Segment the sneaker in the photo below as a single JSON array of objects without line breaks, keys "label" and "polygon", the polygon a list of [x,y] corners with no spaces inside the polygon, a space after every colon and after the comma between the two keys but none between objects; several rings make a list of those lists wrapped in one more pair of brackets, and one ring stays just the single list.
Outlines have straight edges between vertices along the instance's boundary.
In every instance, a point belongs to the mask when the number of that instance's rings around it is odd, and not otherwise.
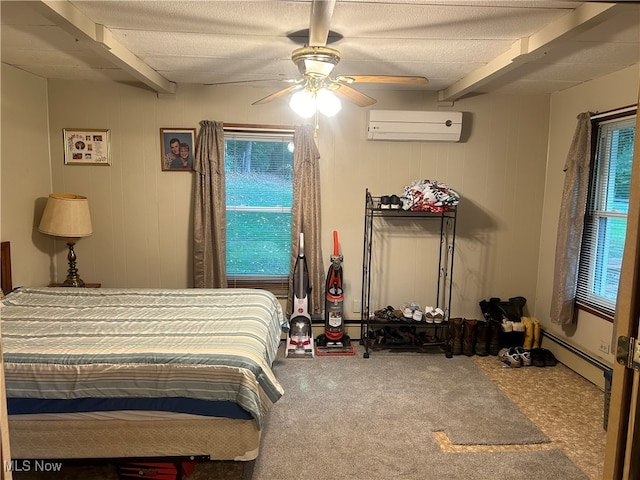
[{"label": "sneaker", "polygon": [[400,308],[402,312],[403,317],[406,319],[412,319],[413,317],[414,311],[412,305],[407,304],[403,304]]},{"label": "sneaker", "polygon": [[390,208],[393,209],[400,209],[402,206],[402,202],[400,198],[396,195],[394,194],[389,197],[390,199]]},{"label": "sneaker", "polygon": [[427,324],[428,323],[434,323],[434,310],[432,306],[426,306],[424,312],[424,318]]},{"label": "sneaker", "polygon": [[421,307],[417,304],[412,302],[411,306],[413,309],[413,315],[412,317],[414,321],[422,321],[423,319],[423,311]]},{"label": "sneaker", "polygon": [[442,323],[444,319],[445,313],[443,310],[438,307],[436,307],[433,311],[433,315],[434,323],[438,323],[436,324]]},{"label": "sneaker", "polygon": [[515,350],[512,346],[511,348],[504,348],[499,351],[498,356],[499,359],[508,366],[512,368],[518,368],[522,366],[522,359]]},{"label": "sneaker", "polygon": [[382,195],[380,203],[381,201],[380,208],[383,209],[390,209],[391,207],[391,200],[389,196],[387,195]]},{"label": "sneaker", "polygon": [[532,364],[532,360],[530,351],[518,346],[514,348],[515,353],[519,356],[522,364],[522,366],[531,366]]}]

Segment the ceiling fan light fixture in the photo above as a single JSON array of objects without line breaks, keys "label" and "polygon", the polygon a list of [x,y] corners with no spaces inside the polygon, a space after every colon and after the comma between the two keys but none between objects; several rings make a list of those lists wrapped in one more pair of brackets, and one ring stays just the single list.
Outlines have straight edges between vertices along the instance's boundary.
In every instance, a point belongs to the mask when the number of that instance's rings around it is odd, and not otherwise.
[{"label": "ceiling fan light fixture", "polygon": [[289,103],[291,109],[302,118],[310,118],[318,111],[328,117],[334,116],[340,111],[342,106],[340,99],[336,96],[334,92],[327,88],[323,87],[318,89],[310,88],[306,88],[295,93],[291,97]]},{"label": "ceiling fan light fixture", "polygon": [[316,100],[314,94],[306,88],[293,94],[290,99],[289,105],[292,110],[302,118],[310,118],[316,113]]},{"label": "ceiling fan light fixture", "polygon": [[310,47],[304,47],[297,49],[292,52],[291,58],[293,62],[298,68],[301,74],[308,76],[324,77],[328,76],[340,60],[340,55],[338,51],[328,47],[312,46]]},{"label": "ceiling fan light fixture", "polygon": [[316,105],[319,111],[327,117],[331,117],[337,114],[341,109],[341,103],[340,99],[336,96],[334,92],[326,88],[322,88],[317,92],[316,99]]}]

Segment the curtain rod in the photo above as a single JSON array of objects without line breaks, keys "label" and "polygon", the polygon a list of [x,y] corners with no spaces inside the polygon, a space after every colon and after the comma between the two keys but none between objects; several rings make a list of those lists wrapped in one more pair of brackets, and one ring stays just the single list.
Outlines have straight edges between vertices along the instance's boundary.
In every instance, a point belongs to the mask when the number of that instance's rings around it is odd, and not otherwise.
[{"label": "curtain rod", "polygon": [[287,133],[295,133],[295,128],[291,126],[285,125],[271,125],[251,124],[223,123],[223,128],[229,130],[251,132],[264,132]]},{"label": "curtain rod", "polygon": [[637,109],[637,103],[636,105],[632,105],[613,110],[603,112],[594,114],[590,116],[590,119],[593,120],[605,117],[617,115],[627,113]]}]

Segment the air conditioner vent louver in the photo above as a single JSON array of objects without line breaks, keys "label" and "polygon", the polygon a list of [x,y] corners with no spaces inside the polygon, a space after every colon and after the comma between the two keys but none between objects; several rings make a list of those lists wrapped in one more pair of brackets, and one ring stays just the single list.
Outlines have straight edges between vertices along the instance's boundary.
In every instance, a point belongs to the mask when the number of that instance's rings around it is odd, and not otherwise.
[{"label": "air conditioner vent louver", "polygon": [[461,136],[462,126],[462,113],[451,111],[443,112],[382,110],[370,110],[367,132],[367,139],[372,140],[405,141],[429,141],[458,142]]}]

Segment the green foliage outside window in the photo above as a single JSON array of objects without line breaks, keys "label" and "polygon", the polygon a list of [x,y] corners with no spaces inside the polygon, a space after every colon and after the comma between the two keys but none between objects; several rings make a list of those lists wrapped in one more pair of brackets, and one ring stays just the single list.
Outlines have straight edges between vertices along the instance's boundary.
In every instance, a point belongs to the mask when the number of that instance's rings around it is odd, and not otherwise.
[{"label": "green foliage outside window", "polygon": [[255,140],[247,139],[248,133],[238,138],[225,135],[225,176],[227,211],[227,276],[239,279],[247,278],[260,280],[288,276],[291,247],[291,209],[293,196],[292,183],[293,167],[292,138],[280,135],[275,138],[260,137]]},{"label": "green foliage outside window", "polygon": [[593,129],[598,138],[592,161],[592,175],[581,252],[577,290],[577,299],[581,303],[610,316],[614,314],[624,250],[629,204],[629,198],[635,136],[635,116],[602,121]]}]

